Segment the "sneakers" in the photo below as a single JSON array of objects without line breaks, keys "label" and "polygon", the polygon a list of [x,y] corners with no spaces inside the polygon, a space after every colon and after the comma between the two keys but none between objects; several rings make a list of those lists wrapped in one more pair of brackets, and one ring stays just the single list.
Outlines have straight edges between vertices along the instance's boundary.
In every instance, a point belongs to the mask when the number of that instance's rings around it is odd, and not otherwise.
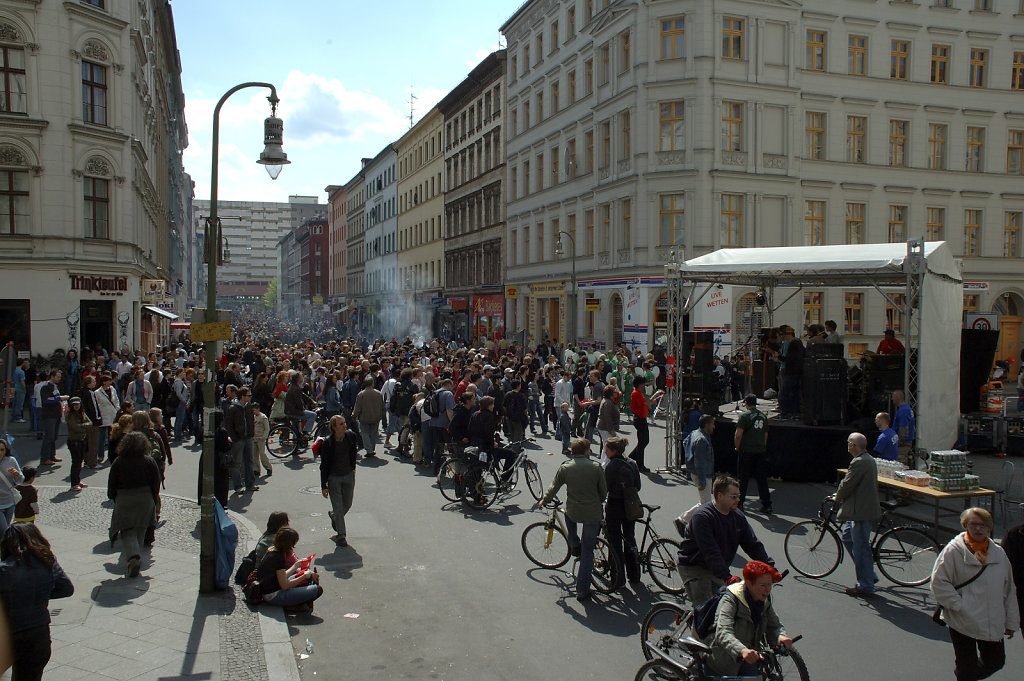
[{"label": "sneakers", "polygon": [[83,487],[81,484],[71,485],[71,491],[82,491]]},{"label": "sneakers", "polygon": [[56,466],[57,462],[56,461],[51,459],[51,460],[42,461],[41,460],[40,465],[45,466]]},{"label": "sneakers", "polygon": [[127,577],[132,578],[139,576],[141,565],[141,557],[136,555],[129,558],[127,566],[126,575]]}]

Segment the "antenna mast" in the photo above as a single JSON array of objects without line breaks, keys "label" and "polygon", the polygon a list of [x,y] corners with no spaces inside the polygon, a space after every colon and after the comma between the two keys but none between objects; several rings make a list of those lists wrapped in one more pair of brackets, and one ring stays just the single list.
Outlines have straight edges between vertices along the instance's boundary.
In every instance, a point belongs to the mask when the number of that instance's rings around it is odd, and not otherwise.
[{"label": "antenna mast", "polygon": [[413,126],[414,122],[414,104],[417,97],[413,93],[413,87],[411,84],[409,92],[409,124],[410,130]]}]

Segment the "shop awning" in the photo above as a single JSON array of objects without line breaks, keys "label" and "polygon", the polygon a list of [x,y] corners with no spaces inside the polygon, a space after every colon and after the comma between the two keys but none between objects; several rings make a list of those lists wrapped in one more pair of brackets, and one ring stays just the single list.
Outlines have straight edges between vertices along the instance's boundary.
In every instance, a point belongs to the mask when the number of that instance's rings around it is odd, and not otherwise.
[{"label": "shop awning", "polygon": [[179,319],[179,315],[162,309],[158,307],[154,306],[143,305],[142,308],[145,311],[165,318],[171,320]]}]

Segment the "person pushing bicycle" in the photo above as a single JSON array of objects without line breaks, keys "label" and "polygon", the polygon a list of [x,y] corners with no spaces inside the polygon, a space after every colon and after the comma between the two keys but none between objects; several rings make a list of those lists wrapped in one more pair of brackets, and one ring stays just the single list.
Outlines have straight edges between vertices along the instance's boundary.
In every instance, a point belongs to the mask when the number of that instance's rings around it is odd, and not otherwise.
[{"label": "person pushing bicycle", "polygon": [[710,645],[712,652],[708,663],[709,671],[722,676],[759,676],[758,663],[761,659],[757,649],[761,641],[791,649],[793,641],[787,634],[773,607],[770,596],[773,585],[783,578],[773,566],[758,560],[752,560],[745,565],[742,572],[743,580],[728,586],[722,596],[716,611],[714,633]]}]

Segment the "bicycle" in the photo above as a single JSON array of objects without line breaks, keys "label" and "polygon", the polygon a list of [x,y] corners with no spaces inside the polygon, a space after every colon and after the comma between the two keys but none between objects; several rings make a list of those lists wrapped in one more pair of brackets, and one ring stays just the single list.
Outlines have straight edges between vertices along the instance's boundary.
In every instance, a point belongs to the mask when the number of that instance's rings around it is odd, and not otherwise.
[{"label": "bicycle", "polygon": [[[705,666],[711,656],[712,648],[692,636],[681,636],[674,644],[685,651],[685,661],[676,659],[668,655],[654,644],[647,644],[654,657],[641,665],[633,681],[648,681],[656,679],[663,681],[721,681],[725,679],[756,678],[766,681],[782,681],[787,678],[792,679],[798,678],[802,681],[809,681],[810,677],[804,660],[795,648],[788,649],[780,645],[772,645],[763,639],[759,644],[757,651],[760,657],[757,677],[724,677],[708,673]],[[800,640],[803,636],[797,636],[793,639],[794,643]]]},{"label": "bicycle", "polygon": [[316,412],[316,419],[314,427],[308,437],[301,429],[301,419],[286,418],[274,420],[266,440],[266,446],[268,453],[279,459],[284,459],[297,455],[299,451],[308,447],[309,443],[330,433],[329,422],[329,416],[325,409],[319,408]]},{"label": "bicycle", "polygon": [[[530,524],[524,531],[521,538],[521,545],[528,559],[539,567],[550,569],[558,569],[567,563],[571,555],[566,526],[560,500],[554,499],[551,503],[551,515],[547,520]],[[594,550],[594,562],[592,576],[592,588],[600,593],[608,594],[614,591],[623,568],[616,555],[603,537],[598,535]],[[573,574],[577,571],[574,564]]]},{"label": "bicycle", "polygon": [[510,444],[509,448],[519,453],[507,470],[502,471],[493,457],[486,464],[479,460],[479,447],[466,447],[460,450],[458,444],[449,444],[449,453],[438,474],[438,485],[443,496],[450,501],[462,501],[474,509],[489,508],[500,496],[509,494],[517,488],[519,481],[519,469],[523,469],[528,489],[534,500],[539,501],[544,491],[537,464],[528,458],[523,446],[533,438],[529,438]]},{"label": "bicycle", "polygon": [[[876,526],[870,543],[875,564],[886,578],[900,586],[920,586],[929,582],[932,569],[942,546],[920,525],[894,525],[889,516],[898,506],[892,502],[882,502],[883,514]],[[828,576],[837,568],[846,553],[840,537],[841,529],[835,516],[834,496],[828,496],[823,500],[818,512],[818,518],[797,523],[787,533],[784,540],[784,549],[788,562],[800,574],[814,579]]]},{"label": "bicycle", "polygon": [[[680,542],[659,536],[651,520],[653,513],[662,506],[642,505],[647,512],[645,517],[636,522],[645,526],[638,552],[640,557],[641,568],[647,571],[657,586],[668,593],[679,594],[684,592],[684,586],[677,568],[677,557],[680,546]],[[647,545],[649,537],[652,541]]]}]

